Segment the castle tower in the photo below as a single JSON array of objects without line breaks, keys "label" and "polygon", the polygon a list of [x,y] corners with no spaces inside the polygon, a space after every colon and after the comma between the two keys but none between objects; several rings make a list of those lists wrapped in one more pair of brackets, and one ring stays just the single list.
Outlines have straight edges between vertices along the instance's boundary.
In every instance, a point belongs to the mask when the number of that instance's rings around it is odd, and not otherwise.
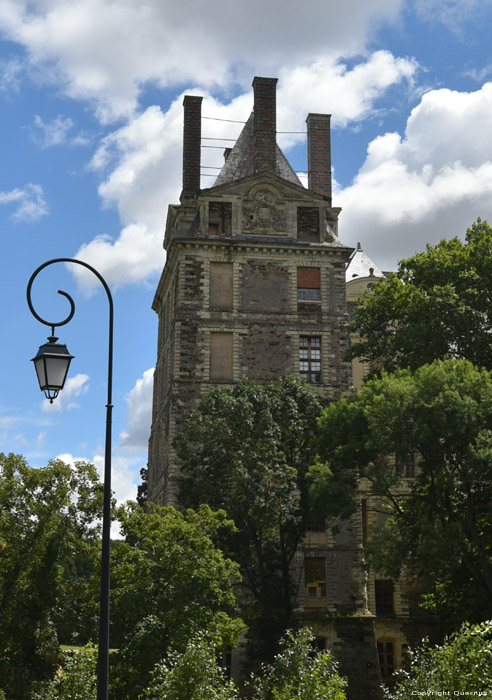
[{"label": "castle tower", "polygon": [[201,393],[248,378],[255,381],[268,382],[283,376],[305,377],[323,395],[334,398],[349,386],[350,366],[341,359],[348,340],[345,287],[345,267],[352,250],[338,242],[337,222],[340,209],[332,206],[331,183],[330,115],[310,114],[307,119],[308,155],[308,189],[303,186],[276,143],[276,79],[256,77],[253,82],[254,109],[232,150],[226,149],[224,165],[211,189],[200,189],[201,97],[185,96],[184,106],[183,188],[179,205],[169,205],[164,244],[168,256],[152,305],[159,317],[158,353],[154,381],[153,414],[149,455],[149,499],[158,503],[175,504],[177,496],[175,457],[171,442]]}]

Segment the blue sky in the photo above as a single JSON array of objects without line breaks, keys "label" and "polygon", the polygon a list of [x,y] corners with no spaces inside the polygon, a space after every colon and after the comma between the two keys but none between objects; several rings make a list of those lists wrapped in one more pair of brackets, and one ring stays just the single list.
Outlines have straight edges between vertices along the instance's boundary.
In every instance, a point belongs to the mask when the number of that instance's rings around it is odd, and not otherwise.
[{"label": "blue sky", "polygon": [[[1,291],[0,312],[4,338],[0,400],[0,451],[23,453],[32,465],[41,466],[54,457],[89,459],[102,467],[106,384],[107,302],[96,284],[58,264],[40,274],[32,298],[40,314],[55,321],[66,316],[66,303],[55,291],[63,288],[74,297],[77,311],[71,323],[58,331],[74,356],[67,388],[52,407],[42,398],[30,361],[50,331],[30,316],[24,296],[28,279],[37,266],[53,257],[78,257],[94,265],[112,287],[115,305],[115,341],[113,485],[119,500],[134,497],[140,467],[145,466],[158,321],[150,305],[165,260],[162,243],[168,203],[177,203],[181,188],[182,95],[203,94],[203,137],[236,138],[242,125],[219,120],[246,120],[252,108],[252,76],[279,77],[277,96],[278,128],[278,141],[297,172],[306,171],[305,119],[308,112],[331,113],[335,188],[334,205],[342,207],[339,232],[341,241],[354,246],[358,241],[381,269],[392,269],[398,260],[444,238],[462,234],[477,217],[492,219],[492,58],[491,54],[492,0],[344,0],[307,0],[303,3],[209,0],[174,2],[170,0],[0,0],[0,145]],[[221,149],[202,149],[203,187],[211,186],[222,159]]]}]

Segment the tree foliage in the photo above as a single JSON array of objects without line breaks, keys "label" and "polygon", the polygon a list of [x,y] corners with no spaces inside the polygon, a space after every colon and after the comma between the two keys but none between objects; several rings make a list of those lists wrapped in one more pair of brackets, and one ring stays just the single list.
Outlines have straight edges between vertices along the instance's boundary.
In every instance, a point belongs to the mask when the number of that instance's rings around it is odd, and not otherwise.
[{"label": "tree foliage", "polygon": [[64,651],[61,657],[61,663],[54,677],[51,681],[42,684],[40,688],[33,693],[29,700],[95,700],[97,689],[97,679],[96,675],[97,653],[95,647],[89,646],[78,650]]},{"label": "tree foliage", "polygon": [[[435,590],[427,599],[427,606],[437,611],[455,612],[458,619],[474,618],[479,621],[492,613],[492,511],[490,507],[490,495],[492,487],[492,377],[487,371],[478,369],[466,360],[444,360],[420,368],[414,373],[404,370],[367,382],[359,393],[342,399],[325,410],[320,424],[319,461],[311,470],[311,496],[315,504],[331,513],[346,516],[356,508],[359,479],[363,477],[371,494],[385,499],[388,520],[382,529],[372,528],[368,552],[377,568],[396,579],[405,569],[429,574],[435,582]],[[405,465],[409,458],[416,458],[418,469],[416,478],[408,482],[403,479]],[[399,488],[406,485],[406,493]]]},{"label": "tree foliage", "polygon": [[244,626],[235,614],[235,598],[232,585],[239,580],[238,566],[226,558],[215,545],[218,531],[232,528],[223,511],[214,513],[205,505],[197,512],[190,510],[183,514],[171,507],[160,507],[150,503],[146,510],[134,503],[128,503],[119,509],[117,514],[125,539],[114,551],[112,566],[112,643],[119,647],[119,651],[111,655],[110,685],[115,697],[121,700],[137,698],[149,682],[152,670],[173,649],[179,652],[184,650],[189,639],[203,629],[212,630],[222,638],[225,644],[234,645]]},{"label": "tree foliage", "polygon": [[487,223],[479,220],[467,231],[465,243],[457,238],[442,241],[436,246],[428,245],[426,251],[400,262],[397,273],[373,287],[356,309],[352,326],[361,335],[361,340],[350,347],[349,357],[358,357],[370,363],[374,371],[381,369],[392,371],[398,368],[415,368],[449,356],[469,360],[476,365],[492,369],[492,345],[490,341],[492,326],[492,230]]},{"label": "tree foliage", "polygon": [[225,672],[217,662],[217,647],[221,645],[221,640],[205,632],[200,632],[188,642],[183,653],[171,652],[165,661],[156,665],[149,688],[143,693],[142,700],[239,700],[239,690],[233,681],[226,678]]},{"label": "tree foliage", "polygon": [[236,531],[225,533],[220,541],[224,551],[240,565],[249,601],[244,613],[250,632],[250,653],[261,659],[271,658],[282,633],[289,625],[297,590],[297,582],[291,576],[291,561],[304,533],[308,516],[306,474],[314,456],[311,444],[321,410],[321,398],[307,383],[286,378],[273,384],[262,385],[246,382],[236,384],[232,389],[217,389],[203,396],[197,409],[189,418],[175,444],[181,467],[180,499],[183,504],[195,508],[203,502],[214,508],[224,508],[236,525]]},{"label": "tree foliage", "polygon": [[97,623],[91,575],[81,578],[73,572],[67,577],[67,561],[85,559],[93,563],[99,552],[99,534],[93,524],[102,506],[102,493],[96,472],[92,465],[80,462],[71,467],[59,461],[52,461],[43,469],[30,468],[21,456],[0,454],[0,686],[11,700],[28,699],[35,684],[50,677],[59,663],[59,632],[63,627],[62,620],[70,607],[80,608],[81,616],[74,624],[74,633],[79,629],[84,634]]},{"label": "tree foliage", "polygon": [[388,700],[406,700],[412,696],[447,697],[480,697],[489,698],[492,694],[492,622],[489,621],[473,626],[468,623],[463,624],[459,632],[446,639],[442,645],[432,647],[427,644],[413,651],[409,649],[410,669],[400,672],[400,679],[394,691],[386,689],[384,697]]},{"label": "tree foliage", "polygon": [[336,663],[328,651],[314,652],[312,645],[314,639],[311,631],[307,628],[303,628],[296,633],[289,631],[282,640],[280,652],[276,656],[271,664],[262,665],[261,672],[253,679],[251,684],[253,700],[291,700],[295,698],[301,700],[346,700],[345,690],[346,681],[338,675]]},{"label": "tree foliage", "polygon": [[[336,664],[328,652],[316,653],[312,647],[313,635],[309,629],[304,628],[296,633],[288,632],[282,641],[280,651],[270,664],[263,664],[260,671],[247,684],[247,696],[254,700],[345,700],[345,680],[339,677]],[[222,668],[217,664],[216,653],[217,640],[205,634],[200,634],[190,641],[182,654],[173,653],[166,662],[158,665],[155,669],[150,687],[143,695],[144,700],[234,700],[240,697],[239,689],[233,681],[226,678]]]}]

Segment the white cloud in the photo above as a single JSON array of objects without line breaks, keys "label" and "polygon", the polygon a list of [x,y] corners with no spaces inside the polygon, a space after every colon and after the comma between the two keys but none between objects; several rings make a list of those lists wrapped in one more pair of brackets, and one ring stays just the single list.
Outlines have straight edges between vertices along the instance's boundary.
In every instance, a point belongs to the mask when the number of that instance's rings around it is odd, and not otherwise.
[{"label": "white cloud", "polygon": [[[132,459],[113,454],[111,461],[111,488],[118,504],[124,503],[128,500],[136,501],[138,483],[141,483],[138,476],[139,471],[138,467],[139,463],[138,459]],[[90,461],[95,467],[102,483],[104,480],[104,470],[105,464],[104,457],[96,454],[90,459],[83,457],[76,457],[69,453],[58,454],[56,458],[69,465],[73,465],[76,461]],[[111,528],[111,538],[116,539],[121,538],[119,522],[113,521]]]},{"label": "white cloud", "polygon": [[247,8],[241,3],[224,0],[196,0],[185,9],[171,0],[149,0],[144,4],[136,0],[78,0],[68,3],[64,0],[3,0],[0,10],[0,26],[7,38],[24,46],[41,79],[57,82],[71,97],[95,103],[100,119],[107,120],[131,115],[137,107],[140,90],[145,83],[152,83],[160,87],[175,86],[193,82],[208,86],[227,86],[234,82],[248,84],[252,75],[278,74],[280,69],[314,61],[320,56],[354,55],[363,51],[370,33],[381,23],[396,21],[404,0],[345,0],[342,6],[337,0],[316,0],[288,7],[288,20],[283,21],[287,9],[283,0],[250,0]]},{"label": "white cloud", "polygon": [[396,133],[388,133],[373,140],[369,145],[366,161],[351,186],[336,193],[336,202],[343,207],[340,230],[341,239],[351,245],[360,240],[380,267],[395,267],[396,258],[406,257],[424,249],[427,241],[435,245],[441,238],[464,234],[467,227],[479,216],[492,218],[492,143],[488,136],[492,127],[492,84],[488,83],[476,92],[464,93],[442,89],[427,93],[409,116],[404,137]]},{"label": "white cloud", "polygon": [[[163,238],[167,203],[177,202],[181,188],[183,97],[182,93],[164,114],[158,106],[152,106],[120,128],[106,136],[92,159],[92,168],[102,173],[113,167],[98,189],[105,206],[116,206],[123,226],[117,239],[100,235],[80,248],[75,256],[95,266],[110,284],[117,285],[141,282],[161,272],[164,263]],[[280,145],[287,148],[305,139],[305,119],[309,111],[335,112],[334,126],[365,118],[389,86],[411,79],[417,68],[414,62],[393,57],[389,52],[380,51],[350,69],[335,61],[320,61],[302,69],[284,70],[278,84],[278,127],[280,131],[296,131],[302,133],[278,136]],[[218,119],[204,119],[202,130],[205,145],[220,145],[206,138],[235,139],[240,134],[241,124],[219,120],[223,119],[246,121],[254,104],[251,88],[228,102],[222,102],[210,95],[206,88],[200,87],[189,92],[203,95],[202,116]],[[203,147],[202,152],[202,169],[207,172],[206,166],[219,167],[223,162],[222,149]],[[96,281],[81,270],[76,270],[79,282],[90,288]],[[202,187],[212,186],[214,180],[203,175]],[[207,171],[216,175],[218,171],[212,169]]]},{"label": "white cloud", "polygon": [[68,131],[75,125],[70,118],[60,115],[49,122],[45,122],[39,115],[35,115],[34,123],[34,127],[32,134],[34,141],[42,148],[46,148],[66,143]]},{"label": "white cloud", "polygon": [[480,21],[480,16],[482,11],[491,4],[491,0],[438,0],[415,0],[415,6],[417,13],[424,22],[439,22],[446,26],[449,30],[456,34],[461,35],[463,23],[467,20]]},{"label": "white cloud", "polygon": [[142,378],[138,379],[134,387],[129,393],[127,397],[127,430],[120,434],[121,443],[120,447],[136,452],[146,452],[147,450],[152,414],[153,379],[154,368],[144,371]]},{"label": "white cloud", "polygon": [[[332,113],[332,126],[336,128],[345,127],[348,123],[361,121],[375,110],[375,105],[389,87],[405,80],[411,83],[418,67],[414,60],[394,57],[389,51],[377,51],[365,59],[360,61],[349,70],[343,61],[322,57],[311,64],[281,71],[278,94],[279,113],[278,114],[279,130],[295,127],[305,131],[305,118],[309,112]],[[294,139],[284,137],[283,146],[289,145]]]},{"label": "white cloud", "polygon": [[49,209],[46,202],[43,189],[40,185],[31,183],[26,185],[22,189],[17,188],[8,192],[0,192],[0,205],[16,204],[15,209],[11,217],[16,223],[25,222],[31,223],[36,221],[49,213]]},{"label": "white cloud", "polygon": [[88,389],[88,375],[79,373],[67,380],[63,389],[58,395],[56,399],[51,403],[47,400],[43,401],[41,405],[43,412],[58,412],[66,408],[68,411],[79,406],[74,399],[86,393]]},{"label": "white cloud", "polygon": [[21,61],[17,58],[10,58],[12,59],[0,60],[0,90],[5,92],[12,91],[16,92],[19,88],[21,79],[21,75],[23,71],[23,67]]}]

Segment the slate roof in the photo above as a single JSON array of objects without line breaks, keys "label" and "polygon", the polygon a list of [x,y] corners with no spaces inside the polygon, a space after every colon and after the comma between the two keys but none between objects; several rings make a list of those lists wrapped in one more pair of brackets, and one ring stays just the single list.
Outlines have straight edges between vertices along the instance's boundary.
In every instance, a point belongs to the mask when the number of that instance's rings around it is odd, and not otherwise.
[{"label": "slate roof", "polygon": [[[252,113],[241,132],[214,184],[216,186],[232,182],[254,174],[254,160],[255,156],[254,147],[254,114]],[[277,144],[276,149],[276,175],[299,186],[303,186],[301,182]]]},{"label": "slate roof", "polygon": [[386,277],[385,273],[380,270],[377,266],[367,255],[362,249],[360,243],[358,243],[357,248],[352,255],[348,263],[346,270],[346,283],[356,278],[367,277],[371,276],[370,270],[372,267],[374,277]]}]

